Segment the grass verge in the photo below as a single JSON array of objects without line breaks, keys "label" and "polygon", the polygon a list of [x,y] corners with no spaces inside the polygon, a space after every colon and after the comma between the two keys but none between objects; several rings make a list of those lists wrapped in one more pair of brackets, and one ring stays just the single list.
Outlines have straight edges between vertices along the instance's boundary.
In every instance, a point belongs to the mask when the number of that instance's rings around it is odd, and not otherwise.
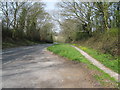
[{"label": "grass verge", "polygon": [[105,54],[101,53],[94,49],[86,47],[80,46],[76,46],[78,47],[89,54],[91,56],[96,59],[104,65],[114,71],[120,74],[120,72],[118,72],[119,70],[117,69],[119,69],[118,65],[119,59],[118,61],[118,57],[113,57],[113,56],[109,54]]},{"label": "grass verge", "polygon": [[2,42],[2,49],[10,48],[22,46],[26,46],[38,44],[41,44],[42,42],[35,41],[23,40],[19,40],[15,41],[11,40],[12,41],[6,41]]},{"label": "grass verge", "polygon": [[96,70],[100,72],[99,74],[95,74],[94,76],[96,79],[97,80],[103,85],[106,86],[108,86],[112,84],[114,87],[117,87],[117,83],[118,84],[115,80],[114,78],[110,77],[107,73],[103,72],[103,71],[95,66],[90,62],[81,54],[80,53],[79,51],[78,51],[74,48],[67,44],[58,44],[51,46],[47,48],[48,50],[54,53],[67,58],[71,60],[80,61],[78,62],[85,63],[89,69]]}]

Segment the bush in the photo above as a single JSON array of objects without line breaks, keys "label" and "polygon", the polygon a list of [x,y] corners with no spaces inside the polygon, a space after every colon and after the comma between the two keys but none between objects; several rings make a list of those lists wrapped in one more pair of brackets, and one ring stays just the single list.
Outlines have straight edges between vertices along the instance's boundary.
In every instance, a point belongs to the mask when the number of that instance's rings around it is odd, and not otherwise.
[{"label": "bush", "polygon": [[82,41],[78,42],[82,45],[84,45],[88,47],[96,49],[104,53],[106,53],[110,54],[114,56],[117,56],[118,54],[118,29],[116,28],[114,28],[107,31],[108,32],[100,33],[101,32],[98,33],[97,31],[93,32],[93,36],[84,40],[80,40]]}]

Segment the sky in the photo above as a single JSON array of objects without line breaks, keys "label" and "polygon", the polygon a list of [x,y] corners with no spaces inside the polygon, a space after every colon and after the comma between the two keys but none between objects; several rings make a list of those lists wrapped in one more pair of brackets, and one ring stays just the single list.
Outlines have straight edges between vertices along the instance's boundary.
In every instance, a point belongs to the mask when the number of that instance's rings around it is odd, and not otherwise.
[{"label": "sky", "polygon": [[[55,11],[57,10],[56,3],[60,1],[61,0],[42,0],[46,5],[45,10],[51,15],[58,13],[56,12]],[[54,21],[53,24],[54,22],[54,30],[57,32],[61,31],[60,30],[58,23]]]},{"label": "sky", "polygon": [[46,5],[45,10],[50,11],[57,9],[56,8],[55,6],[57,2],[61,1],[59,0],[42,0]]}]

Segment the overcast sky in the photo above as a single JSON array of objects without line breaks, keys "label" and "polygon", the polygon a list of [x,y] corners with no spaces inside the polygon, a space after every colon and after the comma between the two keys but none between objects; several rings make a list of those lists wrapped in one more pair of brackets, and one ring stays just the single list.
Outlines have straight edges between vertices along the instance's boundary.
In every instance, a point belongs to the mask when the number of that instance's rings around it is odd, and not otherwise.
[{"label": "overcast sky", "polygon": [[57,5],[55,4],[61,0],[41,0],[46,4],[46,8],[44,8],[48,11],[51,11],[56,9],[55,5]]},{"label": "overcast sky", "polygon": [[[45,10],[51,15],[58,13],[56,12],[55,11],[57,10],[56,3],[60,1],[61,0],[42,0],[46,5]],[[60,30],[58,23],[54,21],[53,24],[54,22],[54,30],[57,32],[61,31]]]}]

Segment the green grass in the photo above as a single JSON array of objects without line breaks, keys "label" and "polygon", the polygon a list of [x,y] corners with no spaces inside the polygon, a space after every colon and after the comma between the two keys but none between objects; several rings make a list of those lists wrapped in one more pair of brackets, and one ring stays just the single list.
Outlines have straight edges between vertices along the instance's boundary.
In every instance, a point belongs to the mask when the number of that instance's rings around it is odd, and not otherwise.
[{"label": "green grass", "polygon": [[80,51],[78,51],[69,45],[59,44],[61,45],[57,44],[59,45],[54,45],[50,47],[48,47],[48,50],[53,52],[53,53],[57,54],[61,56],[63,56],[71,60],[81,61],[82,62],[86,62],[85,57],[84,59],[84,55],[83,57],[79,52]]},{"label": "green grass", "polygon": [[84,40],[84,39],[77,42],[76,43],[82,46],[83,46],[87,47],[92,48],[99,51],[103,53],[111,54],[113,56],[117,57],[119,54],[118,53],[119,41],[118,43],[119,39],[118,41],[119,34],[118,36],[119,30],[118,28],[111,28],[111,29],[103,33],[98,32],[99,30],[97,32],[97,30],[92,33],[92,36],[87,39]]},{"label": "green grass", "polygon": [[116,58],[109,54],[105,54],[98,52],[98,51],[91,48],[80,46],[78,46],[78,47],[86,52],[94,58],[101,62],[102,64],[114,71],[118,73],[119,73],[118,70],[119,69],[118,64],[118,60],[119,62],[118,58]]},{"label": "green grass", "polygon": [[[80,53],[80,52],[76,50],[76,49],[72,47],[68,44],[56,44],[58,45],[54,45],[47,48],[48,50],[54,53],[67,58],[71,60],[79,61],[80,62],[85,63],[90,70],[96,70],[100,72],[100,75],[95,75],[93,76],[97,79],[96,80],[100,81],[100,83],[104,84],[104,85],[112,82],[113,84],[114,82],[117,87],[116,82],[116,80],[108,75],[108,74],[103,71],[97,67],[95,66],[90,62],[81,54]],[[106,82],[106,78],[108,80],[110,80],[110,82]]]},{"label": "green grass", "polygon": [[6,40],[8,41],[3,41],[2,44],[2,49],[11,48],[22,46],[26,46],[38,44],[42,44],[42,42],[33,41],[27,40],[15,40],[17,41],[11,40],[12,41]]}]

